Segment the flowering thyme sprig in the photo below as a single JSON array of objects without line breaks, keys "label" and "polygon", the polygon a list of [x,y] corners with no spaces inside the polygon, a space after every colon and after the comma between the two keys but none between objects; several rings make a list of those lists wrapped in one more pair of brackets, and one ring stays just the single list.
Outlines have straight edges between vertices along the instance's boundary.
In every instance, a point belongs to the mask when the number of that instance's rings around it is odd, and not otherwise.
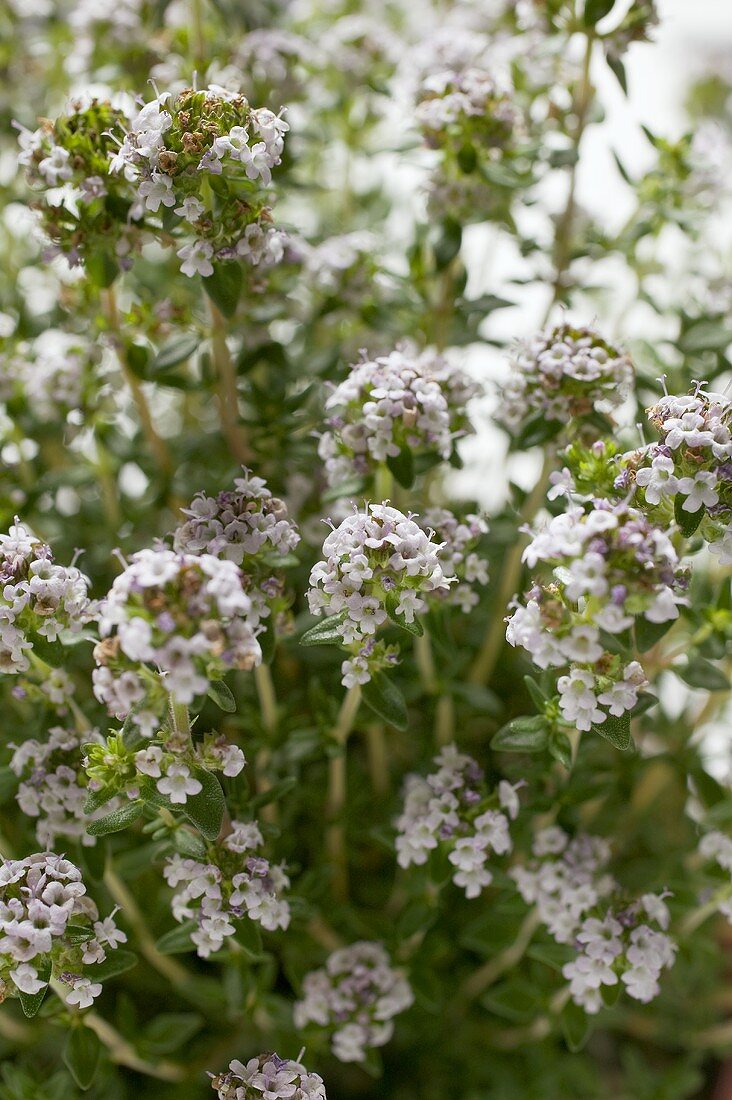
[{"label": "flowering thyme sprig", "polygon": [[212,1075],[211,1084],[220,1100],[298,1100],[326,1100],[326,1092],[323,1080],[318,1074],[310,1072],[299,1062],[281,1058],[275,1053],[270,1052],[248,1059],[245,1063],[237,1059],[230,1061],[228,1072]]}]

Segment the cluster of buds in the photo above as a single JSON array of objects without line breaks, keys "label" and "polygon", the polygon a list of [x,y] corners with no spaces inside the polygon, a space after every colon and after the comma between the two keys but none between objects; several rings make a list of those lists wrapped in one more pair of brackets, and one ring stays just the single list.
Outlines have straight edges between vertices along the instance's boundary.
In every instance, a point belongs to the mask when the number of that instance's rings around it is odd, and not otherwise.
[{"label": "cluster of buds", "polygon": [[413,1001],[412,991],[403,972],[393,967],[388,954],[380,944],[362,941],[337,950],[330,955],[323,968],[309,973],[303,981],[303,997],[295,1004],[294,1021],[298,1029],[312,1024],[327,1031],[334,1055],[342,1062],[363,1062],[369,1049],[386,1045],[393,1033],[395,1016],[410,1007]]},{"label": "cluster of buds", "polygon": [[[316,563],[311,572],[308,599],[311,612],[317,616],[326,611],[333,617],[333,629],[344,647],[349,648],[354,656],[369,657],[374,650],[368,648],[378,630],[389,620],[415,632],[415,617],[427,609],[426,596],[448,588],[452,578],[445,578],[439,556],[440,547],[411,517],[384,503],[369,505],[366,512],[355,511],[328,535],[323,545],[324,559]],[[345,663],[344,676],[353,671],[350,661]],[[366,682],[369,678],[368,666],[363,673]],[[385,656],[379,649],[378,658]]]},{"label": "cluster of buds", "polygon": [[97,666],[93,674],[95,695],[117,719],[133,712],[137,727],[149,734],[159,727],[169,699],[187,705],[206,693],[211,680],[219,679],[228,668],[251,669],[261,661],[261,650],[255,634],[259,630],[251,599],[245,591],[241,569],[232,562],[206,554],[195,556],[160,547],[137,552],[114,582],[100,609],[101,642],[94,649]]},{"label": "cluster of buds", "polygon": [[434,762],[438,769],[426,778],[416,775],[407,776],[403,811],[396,823],[398,834],[396,841],[397,859],[400,866],[424,865],[433,851],[445,852],[453,869],[452,882],[464,890],[467,898],[475,898],[491,883],[493,876],[487,865],[492,853],[502,855],[511,852],[510,820],[515,819],[519,809],[517,788],[505,781],[500,782],[495,793],[486,789],[483,771],[474,759],[450,745],[443,748]]},{"label": "cluster of buds", "polygon": [[48,851],[16,860],[5,860],[0,867],[0,990],[3,998],[12,993],[33,997],[45,990],[52,976],[69,989],[63,993],[67,1004],[88,1008],[102,991],[102,984],[94,980],[94,965],[104,961],[108,950],[114,950],[127,938],[117,927],[112,916],[100,921],[96,905],[87,895],[81,872],[72,862]]},{"label": "cluster of buds", "polygon": [[662,894],[646,893],[639,899],[609,908],[608,899],[620,893],[620,887],[607,869],[611,855],[609,843],[601,837],[580,834],[572,838],[557,825],[539,830],[534,839],[533,857],[526,865],[513,867],[510,872],[523,899],[536,907],[538,917],[557,943],[573,946],[578,955],[563,966],[563,976],[568,979],[571,999],[589,1013],[598,1013],[604,1002],[602,989],[609,1001],[615,998],[611,988],[622,984],[631,998],[647,1003],[660,993],[658,980],[662,971],[673,964],[677,945],[665,934],[671,919]]},{"label": "cluster of buds", "polygon": [[77,732],[60,726],[52,726],[45,741],[30,739],[9,747],[14,750],[9,765],[12,772],[21,780],[16,797],[21,812],[36,821],[35,832],[38,843],[49,850],[54,848],[58,839],[76,840],[85,845],[94,845],[97,839],[86,832],[86,826],[98,815],[86,813],[84,807],[87,796],[87,778],[81,765],[81,745],[95,736],[101,742],[95,731],[81,735]]},{"label": "cluster of buds", "polygon": [[326,1100],[326,1092],[323,1080],[318,1074],[310,1072],[299,1062],[281,1058],[275,1053],[269,1052],[250,1059],[245,1063],[236,1059],[231,1061],[227,1072],[212,1076],[211,1084],[220,1100],[298,1100]]},{"label": "cluster of buds", "polygon": [[286,503],[273,496],[264,480],[245,470],[245,477],[235,479],[233,490],[223,490],[215,498],[199,492],[183,514],[189,518],[174,532],[174,547],[177,552],[188,554],[206,554],[231,561],[241,568],[246,591],[252,602],[252,622],[272,617],[274,623],[285,614],[288,604],[283,580],[277,568],[290,563],[292,554],[301,539],[296,526],[289,517]]},{"label": "cluster of buds", "polygon": [[231,824],[229,833],[209,848],[207,863],[175,855],[169,858],[164,869],[164,876],[169,886],[175,890],[171,903],[173,915],[179,923],[196,922],[189,936],[201,959],[222,948],[226,939],[236,934],[236,922],[244,920],[254,921],[268,931],[287,928],[290,920],[290,906],[281,894],[289,887],[289,880],[282,865],[271,864],[261,853],[263,838],[256,822],[242,822],[234,820]]},{"label": "cluster of buds", "polygon": [[670,538],[639,511],[624,504],[595,499],[588,512],[574,506],[552,520],[536,534],[522,556],[532,570],[540,564],[544,570],[509,618],[506,636],[511,645],[524,647],[539,668],[569,668],[558,680],[562,718],[581,731],[606,721],[608,714],[618,718],[634,707],[646,678],[639,663],[620,653],[607,651],[600,632],[621,637],[639,620],[660,624],[678,618],[685,578]]},{"label": "cluster of buds", "polygon": [[154,739],[144,739],[144,747],[140,747],[142,740],[114,732],[104,740],[84,743],[82,766],[87,777],[90,802],[99,807],[120,795],[129,800],[158,801],[158,794],[174,806],[184,806],[190,797],[203,791],[202,772],[219,772],[228,777],[236,777],[247,764],[242,751],[220,734],[206,733],[201,741],[192,742],[189,732],[162,727]]},{"label": "cluster of buds", "polygon": [[589,327],[578,328],[565,323],[519,343],[511,360],[511,373],[500,389],[501,418],[513,432],[519,432],[528,422],[553,421],[559,430],[570,422],[579,423],[595,414],[609,411],[623,401],[632,382],[633,370],[630,358]]},{"label": "cluster of buds", "polygon": [[0,671],[7,673],[26,672],[30,666],[28,654],[40,638],[43,644],[63,641],[66,634],[78,634],[94,616],[94,609],[88,597],[89,581],[74,565],[67,567],[54,564],[51,548],[32,535],[28,529],[17,519],[7,535],[0,535],[0,580],[3,586],[0,601]]},{"label": "cluster of buds", "polygon": [[324,460],[327,482],[333,487],[354,478],[372,478],[378,465],[409,451],[416,464],[450,459],[457,439],[471,430],[466,411],[467,402],[481,390],[461,369],[451,366],[443,356],[431,349],[420,352],[406,345],[374,360],[366,359],[352,367],[348,377],[333,389],[325,404],[328,430],[320,436],[319,455]]},{"label": "cluster of buds", "polygon": [[[203,90],[185,89],[176,95],[164,92],[138,110],[130,111],[97,101],[72,103],[67,114],[33,132],[22,130],[20,162],[26,169],[30,182],[46,191],[42,205],[43,225],[55,248],[72,263],[96,263],[101,255],[116,268],[130,265],[129,252],[140,245],[144,231],[162,243],[175,246],[183,274],[211,276],[216,262],[245,258],[253,265],[277,263],[283,254],[282,235],[273,228],[265,190],[270,185],[272,170],[281,160],[288,123],[266,108],[252,108],[245,97],[215,85]],[[56,188],[70,188],[70,202],[55,201]]]},{"label": "cluster of buds", "polygon": [[669,526],[676,520],[686,536],[698,531],[725,565],[732,564],[732,434],[730,428],[732,401],[728,396],[706,392],[703,383],[696,385],[690,394],[682,396],[665,396],[647,410],[649,420],[661,437],[661,441],[623,455],[620,461],[623,470],[616,479],[615,488],[625,493],[633,484],[638,488],[639,505],[659,522]]},{"label": "cluster of buds", "polygon": [[489,580],[488,563],[478,552],[480,541],[488,531],[488,525],[482,516],[470,513],[460,517],[445,508],[431,508],[426,510],[420,522],[424,529],[432,532],[441,545],[439,556],[445,575],[457,578],[448,590],[441,590],[435,598],[445,604],[459,607],[466,615],[479,603],[480,597],[477,589],[486,586]]},{"label": "cluster of buds", "polygon": [[93,350],[85,337],[56,329],[47,329],[32,340],[9,343],[4,347],[0,369],[0,398],[11,410],[26,413],[35,421],[43,424],[67,420],[79,422],[84,411],[88,409],[99,396],[99,386],[95,376]]}]

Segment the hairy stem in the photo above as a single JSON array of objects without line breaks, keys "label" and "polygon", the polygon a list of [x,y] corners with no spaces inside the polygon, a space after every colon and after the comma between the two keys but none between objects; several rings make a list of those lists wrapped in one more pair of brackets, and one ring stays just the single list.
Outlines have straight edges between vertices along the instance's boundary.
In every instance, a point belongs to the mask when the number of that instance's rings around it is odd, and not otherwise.
[{"label": "hairy stem", "polygon": [[213,362],[217,378],[217,400],[222,431],[231,454],[237,463],[244,464],[251,459],[251,453],[244,428],[239,419],[237,378],[236,371],[226,339],[226,320],[214,304],[210,302],[212,348]]},{"label": "hairy stem", "polygon": [[[263,728],[269,739],[275,734],[278,723],[277,701],[273,682],[269,666],[263,663],[254,667],[254,679],[259,702]],[[271,749],[269,745],[264,745],[257,754],[255,764],[255,783],[258,794],[269,790],[272,786],[266,773],[271,757]],[[272,822],[277,820],[277,806],[271,802],[261,808],[261,815],[264,820]]]},{"label": "hairy stem", "polygon": [[383,724],[379,723],[372,723],[366,727],[366,744],[370,777],[373,789],[376,794],[382,796],[388,793],[389,787],[389,774],[385,732]]},{"label": "hairy stem", "polygon": [[346,804],[347,776],[346,744],[354,723],[361,699],[361,689],[357,684],[349,689],[343,701],[332,734],[333,739],[340,751],[329,759],[327,810],[328,827],[326,835],[326,845],[329,858],[333,868],[333,885],[335,896],[341,900],[346,900],[348,893],[348,880],[347,857],[343,816]]},{"label": "hairy stem", "polygon": [[537,910],[532,910],[526,917],[519,928],[514,942],[487,962],[470,976],[463,985],[458,994],[458,1002],[466,1005],[475,999],[501,976],[516,965],[523,956],[541,922]]},{"label": "hairy stem", "polygon": [[128,361],[122,337],[119,313],[114,288],[110,287],[102,292],[102,300],[108,327],[112,335],[120,369],[135,406],[142,431],[151,452],[162,473],[168,478],[173,470],[173,462],[167,446],[156,430],[151,411],[140,382],[132,370]]},{"label": "hairy stem", "polygon": [[191,980],[191,976],[183,966],[172,958],[159,952],[135,899],[129,889],[109,865],[104,873],[104,882],[111,896],[120,907],[125,918],[133,930],[141,951],[149,963],[175,986],[179,987],[188,984]]}]

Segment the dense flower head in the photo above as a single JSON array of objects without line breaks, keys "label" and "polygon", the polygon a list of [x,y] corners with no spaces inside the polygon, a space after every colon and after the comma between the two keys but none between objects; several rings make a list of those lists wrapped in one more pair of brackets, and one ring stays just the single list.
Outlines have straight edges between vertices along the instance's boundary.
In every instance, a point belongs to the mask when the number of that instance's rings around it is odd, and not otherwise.
[{"label": "dense flower head", "polygon": [[565,322],[518,344],[510,363],[510,375],[500,389],[500,417],[514,432],[530,419],[538,418],[565,423],[587,417],[598,411],[606,411],[622,402],[632,381],[633,369],[630,358],[590,327],[576,327]]},{"label": "dense flower head", "polygon": [[29,652],[33,649],[34,637],[46,643],[63,642],[65,632],[78,633],[94,617],[94,608],[88,596],[89,580],[75,565],[66,567],[55,564],[50,547],[38,540],[17,518],[8,533],[0,536],[0,578],[2,585],[0,600],[0,671],[8,673],[26,672],[30,667]]},{"label": "dense flower head", "polygon": [[221,734],[210,732],[194,741],[187,730],[170,729],[164,723],[151,738],[113,733],[106,738],[84,742],[82,764],[88,783],[89,803],[99,807],[105,805],[105,814],[115,807],[119,797],[132,800],[140,798],[158,800],[162,795],[172,807],[184,806],[190,797],[201,794],[207,772],[219,772],[228,777],[238,776],[247,763],[242,750]]},{"label": "dense flower head", "polygon": [[439,555],[445,575],[457,577],[456,581],[447,591],[443,590],[436,594],[437,599],[468,613],[480,600],[478,589],[487,585],[489,580],[488,561],[478,553],[479,542],[488,531],[488,524],[482,516],[471,513],[460,516],[447,509],[434,507],[426,510],[420,520],[421,527],[434,532],[434,537],[442,543]]},{"label": "dense flower head", "polygon": [[337,950],[330,955],[323,968],[309,973],[303,981],[303,997],[295,1004],[294,1019],[297,1028],[314,1025],[327,1031],[334,1055],[342,1062],[360,1062],[365,1060],[368,1049],[386,1044],[394,1032],[393,1018],[413,1004],[413,994],[404,973],[392,967],[390,957],[380,944],[362,941]]},{"label": "dense flower head", "polygon": [[469,66],[459,70],[447,69],[429,74],[424,78],[418,92],[415,114],[417,123],[430,147],[450,150],[464,171],[467,166],[460,163],[467,155],[475,163],[474,148],[495,151],[505,149],[521,129],[522,117],[508,86],[502,84],[492,75],[478,67]]},{"label": "dense flower head", "polygon": [[616,482],[618,490],[625,492],[634,484],[647,512],[670,524],[676,515],[683,525],[685,532],[698,529],[725,566],[732,563],[732,434],[730,428],[732,416],[732,401],[727,395],[710,393],[699,383],[688,395],[666,395],[647,410],[649,421],[661,437],[661,441],[626,454],[620,459],[621,471]]},{"label": "dense flower head", "polygon": [[434,761],[438,769],[426,777],[411,775],[406,779],[403,811],[396,823],[398,833],[396,841],[397,859],[401,867],[426,864],[432,851],[443,850],[452,866],[452,882],[464,890],[467,898],[476,898],[494,877],[487,865],[492,855],[503,855],[511,852],[510,821],[517,816],[519,806],[517,788],[502,780],[494,793],[486,789],[483,771],[472,757],[459,752],[454,744],[444,747]]},{"label": "dense flower head", "polygon": [[273,1100],[326,1100],[326,1092],[323,1080],[318,1074],[310,1072],[300,1063],[292,1060],[280,1058],[276,1053],[268,1052],[249,1059],[245,1062],[235,1059],[230,1062],[228,1071],[212,1077],[211,1086],[217,1093],[219,1100]]},{"label": "dense flower head", "polygon": [[571,999],[589,1013],[597,1013],[603,1005],[602,988],[623,984],[630,997],[643,1002],[651,1001],[660,991],[658,980],[662,971],[673,964],[677,946],[665,933],[671,921],[664,894],[647,893],[627,904],[616,900],[623,892],[607,868],[610,858],[610,846],[604,838],[582,834],[571,837],[558,826],[549,826],[539,831],[534,838],[533,858],[524,865],[514,867],[510,872],[523,899],[535,907],[540,920],[558,943],[573,946],[578,954],[563,967],[563,976],[568,979]]},{"label": "dense flower head", "polygon": [[587,510],[571,506],[535,534],[523,557],[536,576],[533,586],[509,618],[506,636],[511,645],[524,647],[539,668],[569,668],[558,680],[563,719],[584,731],[607,720],[608,714],[618,717],[633,708],[646,677],[639,663],[607,650],[600,634],[623,635],[638,619],[658,624],[678,618],[678,605],[687,601],[683,593],[685,578],[670,537],[637,510],[625,504],[596,499]]},{"label": "dense flower head", "polygon": [[321,435],[319,449],[329,484],[335,486],[354,477],[372,477],[377,465],[407,449],[416,457],[429,456],[439,459],[449,459],[457,439],[470,430],[465,404],[481,390],[461,369],[451,366],[443,356],[430,348],[420,353],[404,344],[387,355],[372,360],[364,359],[353,367],[345,380],[334,388],[325,403],[328,430]]},{"label": "dense flower head", "polygon": [[175,891],[171,903],[174,918],[180,923],[195,921],[196,925],[190,936],[199,956],[205,958],[223,947],[227,938],[236,934],[238,921],[252,920],[268,931],[287,928],[290,920],[290,905],[282,895],[290,883],[283,866],[270,863],[261,853],[263,838],[257,823],[232,820],[228,834],[209,847],[208,863],[174,854],[167,861],[163,874],[169,886]]},{"label": "dense flower head", "polygon": [[45,740],[28,739],[17,745],[8,746],[14,750],[9,763],[10,770],[21,780],[16,797],[21,812],[35,820],[35,833],[38,843],[53,850],[58,839],[78,840],[82,845],[93,846],[97,839],[86,832],[86,827],[95,815],[86,813],[84,807],[87,795],[87,781],[81,763],[81,745],[96,736],[101,741],[95,730],[81,735],[77,731],[60,726],[51,726]]},{"label": "dense flower head", "polygon": [[328,535],[323,545],[324,558],[311,571],[308,599],[311,612],[316,615],[326,612],[336,617],[334,626],[344,645],[356,653],[373,640],[375,634],[390,618],[410,625],[427,606],[425,596],[448,588],[452,578],[445,577],[439,557],[440,546],[409,516],[385,503],[368,505],[366,512],[356,510]]},{"label": "dense flower head", "polygon": [[96,905],[87,895],[81,872],[69,859],[49,852],[42,852],[17,860],[3,860],[0,866],[0,987],[4,997],[13,992],[32,996],[44,989],[53,975],[65,988],[63,994],[68,1004],[84,1008],[89,1007],[102,990],[102,984],[94,979],[94,965],[105,960],[108,950],[114,950],[127,938],[117,927],[112,916],[100,921]]},{"label": "dense flower head", "polygon": [[47,329],[31,340],[4,343],[0,355],[0,399],[13,408],[20,404],[38,423],[63,422],[68,416],[86,408],[99,395],[94,376],[94,352],[86,337],[57,329]]},{"label": "dense flower head", "polygon": [[[95,649],[94,689],[98,699],[119,719],[133,711],[137,725],[148,732],[157,728],[169,696],[186,705],[205,693],[210,679],[218,679],[227,668],[250,669],[261,661],[261,650],[257,639],[258,625],[250,596],[245,593],[241,569],[232,562],[208,554],[190,555],[160,547],[138,551],[116,579],[101,606],[100,631],[103,639]],[[162,672],[162,681],[150,665]]]},{"label": "dense flower head", "polygon": [[283,581],[276,567],[287,560],[301,540],[297,528],[289,517],[286,502],[272,495],[264,480],[245,470],[245,476],[234,480],[234,490],[223,490],[215,498],[200,492],[183,512],[188,518],[174,533],[174,547],[176,551],[189,554],[208,554],[233,562],[242,569],[246,591],[252,601],[252,614],[260,620],[283,612],[287,605]]},{"label": "dense flower head", "polygon": [[44,230],[70,263],[98,262],[98,254],[127,268],[131,249],[140,247],[142,230],[169,244],[173,239],[183,274],[212,276],[214,262],[244,258],[255,266],[279,262],[283,252],[282,235],[272,227],[265,189],[271,184],[272,170],[281,160],[288,123],[267,108],[252,108],[245,97],[213,84],[201,92],[187,87],[176,95],[165,92],[146,104],[125,109],[98,100],[73,102],[67,114],[32,133],[22,129],[20,163],[26,168],[30,181],[47,191],[65,185],[71,189],[70,202],[56,202],[54,194],[46,194],[42,206]]}]

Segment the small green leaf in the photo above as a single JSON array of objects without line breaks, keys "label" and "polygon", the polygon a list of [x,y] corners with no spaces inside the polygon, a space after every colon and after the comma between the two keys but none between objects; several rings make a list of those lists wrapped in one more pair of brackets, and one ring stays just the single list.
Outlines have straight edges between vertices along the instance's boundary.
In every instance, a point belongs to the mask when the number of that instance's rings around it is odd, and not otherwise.
[{"label": "small green leaf", "polygon": [[724,351],[732,340],[732,332],[723,322],[706,319],[695,323],[680,336],[678,343],[679,349],[686,354],[693,354],[708,351]]},{"label": "small green leaf", "polygon": [[343,624],[348,616],[348,611],[343,611],[335,615],[326,617],[304,633],[299,640],[301,645],[309,646],[329,644],[342,645],[342,637],[337,628]]},{"label": "small green leaf", "polygon": [[615,0],[585,0],[584,13],[583,17],[585,26],[589,27],[593,27],[611,11],[614,6]]},{"label": "small green leaf", "polygon": [[108,787],[104,787],[97,791],[88,789],[83,808],[84,814],[91,814],[111,800],[117,792],[112,788]]},{"label": "small green leaf", "polygon": [[143,1043],[146,1050],[158,1055],[169,1053],[183,1046],[203,1027],[203,1018],[196,1013],[171,1013],[161,1015],[145,1024]]},{"label": "small green leaf", "polygon": [[170,339],[161,347],[151,364],[151,373],[156,374],[164,372],[187,360],[197,349],[200,343],[199,336],[192,334],[184,334]]},{"label": "small green leaf", "polygon": [[685,499],[680,493],[676,495],[674,502],[674,516],[682,535],[686,538],[690,538],[694,534],[701,523],[706,511],[703,505],[695,512],[684,511],[683,504]]},{"label": "small green leaf", "polygon": [[414,484],[416,473],[413,453],[409,447],[402,447],[397,456],[389,456],[386,460],[386,465],[393,475],[399,485],[406,489],[410,489]]},{"label": "small green leaf", "polygon": [[668,632],[674,624],[675,620],[671,620],[661,623],[655,623],[643,618],[638,618],[634,626],[635,642],[638,652],[642,654],[653,648]]},{"label": "small green leaf", "polygon": [[563,730],[557,729],[553,729],[550,734],[548,746],[550,755],[569,771],[572,767],[572,750],[571,743],[568,736]]},{"label": "small green leaf", "polygon": [[564,426],[563,421],[548,418],[541,413],[527,420],[514,440],[514,448],[522,450],[541,445],[553,439],[560,434]]},{"label": "small green leaf", "polygon": [[362,687],[362,697],[365,704],[380,717],[398,729],[406,729],[408,722],[408,715],[405,700],[399,688],[383,674],[378,674]]},{"label": "small green leaf", "polygon": [[101,289],[109,288],[115,280],[120,270],[116,260],[106,252],[97,252],[85,258],[85,268],[87,276],[93,285]]},{"label": "small green leaf", "polygon": [[172,837],[172,841],[176,851],[185,856],[199,860],[205,859],[207,852],[205,843],[197,832],[194,832],[186,826],[175,830]]},{"label": "small green leaf", "polygon": [[212,773],[202,769],[193,769],[192,776],[202,784],[202,790],[197,794],[188,797],[186,802],[180,809],[188,819],[202,834],[208,840],[213,841],[218,836],[226,807],[225,797],[218,778]]},{"label": "small green leaf", "polygon": [[108,952],[105,960],[88,968],[87,973],[91,980],[103,982],[128,971],[137,965],[138,957],[133,951],[118,949]]},{"label": "small green leaf", "polygon": [[570,1001],[562,1011],[560,1018],[563,1033],[569,1050],[573,1053],[577,1053],[584,1047],[592,1031],[592,1021],[582,1008]]},{"label": "small green leaf", "polygon": [[89,926],[85,926],[73,924],[68,924],[65,929],[64,936],[71,944],[78,944],[86,942],[94,937],[94,930]]},{"label": "small green leaf", "polygon": [[434,246],[434,254],[437,270],[442,271],[456,258],[460,251],[462,243],[462,228],[459,222],[451,218],[445,218],[441,228],[441,233]]},{"label": "small green leaf", "polygon": [[[19,999],[23,1013],[28,1018],[34,1017],[40,1009],[48,990],[48,983],[38,993],[30,994],[19,992]],[[46,983],[50,981],[52,970],[52,961],[49,955],[40,960],[33,960],[33,965],[37,971],[38,979]]]},{"label": "small green leaf", "polygon": [[231,261],[214,265],[213,275],[203,278],[203,286],[205,291],[223,315],[227,318],[233,317],[236,312],[243,288],[243,269],[241,263],[237,261]]},{"label": "small green leaf", "polygon": [[[626,69],[622,60],[612,53],[606,53],[606,59],[608,66],[615,76],[624,94],[628,95],[628,86]],[[631,182],[626,175],[626,182]],[[625,174],[621,168],[621,174]]]},{"label": "small green leaf", "polygon": [[730,691],[730,681],[722,670],[710,662],[700,657],[696,657],[690,660],[685,668],[679,669],[674,667],[674,671],[691,687],[712,692],[721,691]]},{"label": "small green leaf", "polygon": [[357,496],[361,496],[364,491],[366,483],[364,477],[353,477],[334,486],[325,491],[321,496],[322,503],[329,503],[333,501]]},{"label": "small green leaf", "polygon": [[101,1059],[102,1047],[101,1043],[95,1032],[85,1026],[77,1026],[71,1032],[63,1049],[62,1058],[78,1087],[84,1091],[90,1088],[98,1071]]},{"label": "small green leaf", "polygon": [[92,836],[102,836],[121,831],[139,819],[143,813],[144,803],[138,800],[128,804],[97,820],[91,822],[87,827],[88,834]]},{"label": "small green leaf", "polygon": [[400,596],[395,593],[391,592],[387,594],[385,602],[385,608],[389,617],[390,621],[412,635],[417,637],[424,635],[424,629],[421,622],[417,617],[411,623],[407,622],[405,617],[397,611],[400,603]]},{"label": "small green leaf", "polygon": [[235,922],[235,929],[234,938],[249,959],[256,960],[263,958],[264,954],[261,931],[259,924],[245,916],[244,918]]},{"label": "small green leaf", "polygon": [[619,717],[610,715],[601,723],[593,723],[592,729],[619,750],[626,751],[633,745],[630,729],[630,712],[626,713]]},{"label": "small green leaf", "polygon": [[531,697],[538,710],[542,711],[549,700],[539,685],[531,676],[525,675],[524,682]]},{"label": "small green leaf", "polygon": [[548,744],[548,730],[546,721],[543,716],[515,718],[501,728],[493,737],[490,743],[492,749],[499,751],[534,753],[545,751]]},{"label": "small green leaf", "polygon": [[189,936],[198,929],[198,923],[194,920],[189,920],[177,926],[161,936],[156,943],[157,950],[164,955],[187,953],[196,949]]},{"label": "small green leaf", "polygon": [[210,681],[207,691],[208,697],[212,699],[221,710],[227,713],[235,713],[237,709],[237,705],[234,697],[231,691],[223,680]]}]

